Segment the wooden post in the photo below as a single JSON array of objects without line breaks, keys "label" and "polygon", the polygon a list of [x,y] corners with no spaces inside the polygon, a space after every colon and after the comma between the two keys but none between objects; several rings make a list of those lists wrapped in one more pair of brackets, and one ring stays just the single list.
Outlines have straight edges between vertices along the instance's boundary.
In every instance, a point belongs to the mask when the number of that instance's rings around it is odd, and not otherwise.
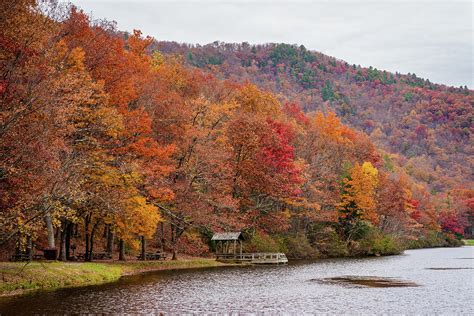
[{"label": "wooden post", "polygon": [[236,254],[236,240],[234,240],[233,243],[233,253],[235,257]]},{"label": "wooden post", "polygon": [[239,240],[240,248],[240,255],[242,255],[242,242],[243,241]]}]

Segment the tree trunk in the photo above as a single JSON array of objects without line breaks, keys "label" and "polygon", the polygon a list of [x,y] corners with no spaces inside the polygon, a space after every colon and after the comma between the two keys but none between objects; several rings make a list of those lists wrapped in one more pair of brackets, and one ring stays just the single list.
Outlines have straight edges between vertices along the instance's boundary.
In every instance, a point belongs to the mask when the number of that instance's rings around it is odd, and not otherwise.
[{"label": "tree trunk", "polygon": [[61,230],[59,227],[58,229],[53,230],[55,231],[55,240],[60,240]]},{"label": "tree trunk", "polygon": [[74,238],[78,238],[80,237],[79,233],[78,224],[76,223],[77,224],[73,224],[73,236]]},{"label": "tree trunk", "polygon": [[88,214],[85,219],[85,225],[84,229],[85,233],[85,244],[86,242],[85,249],[85,261],[90,261],[88,256],[89,256],[90,245],[89,242],[89,229],[90,217]]},{"label": "tree trunk", "polygon": [[89,250],[88,261],[92,261],[93,259],[93,249],[95,233],[98,225],[97,223],[93,225],[92,230],[90,236]]},{"label": "tree trunk", "polygon": [[124,261],[126,260],[125,257],[125,244],[122,238],[121,240],[120,238],[119,243],[119,259],[120,261]]},{"label": "tree trunk", "polygon": [[239,170],[243,146],[240,146],[238,150],[236,161],[236,167],[235,169],[236,171],[233,178],[232,183],[233,183],[232,188],[232,195],[234,198],[238,197],[238,187],[237,182],[240,172]]},{"label": "tree trunk", "polygon": [[52,222],[52,220],[50,212],[47,212],[44,218],[45,220],[47,230],[48,240],[48,248],[51,249],[55,249],[55,241],[54,230]]},{"label": "tree trunk", "polygon": [[27,235],[27,245],[26,252],[28,257],[28,261],[32,261],[33,257],[33,250],[32,239],[30,235]]},{"label": "tree trunk", "polygon": [[110,254],[111,256],[113,253],[114,237],[114,233],[110,226],[109,227],[107,237],[107,239],[106,252]]},{"label": "tree trunk", "polygon": [[21,231],[18,235],[18,239],[15,246],[15,255],[19,256],[23,253],[21,243],[21,236],[22,238]]},{"label": "tree trunk", "polygon": [[67,221],[66,224],[66,235],[65,246],[66,260],[70,260],[71,258],[70,252],[71,244],[71,237],[73,233],[73,225],[71,222]]},{"label": "tree trunk", "polygon": [[160,222],[160,226],[161,242],[161,253],[164,253],[165,247],[164,229],[164,222]]},{"label": "tree trunk", "polygon": [[144,236],[141,236],[141,260],[146,260],[146,241]]},{"label": "tree trunk", "polygon": [[177,256],[176,241],[176,235],[175,228],[172,223],[171,226],[171,234],[172,252],[172,259],[170,260],[177,260]]},{"label": "tree trunk", "polygon": [[61,261],[66,261],[66,247],[65,245],[66,237],[67,231],[66,233],[67,227],[67,222],[65,221],[63,221],[60,234],[60,240],[59,259]]}]

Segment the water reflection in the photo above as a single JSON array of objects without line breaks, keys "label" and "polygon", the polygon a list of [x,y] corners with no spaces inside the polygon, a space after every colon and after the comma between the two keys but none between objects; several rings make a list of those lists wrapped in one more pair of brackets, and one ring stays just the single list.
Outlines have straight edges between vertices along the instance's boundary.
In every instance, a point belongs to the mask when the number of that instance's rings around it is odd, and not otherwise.
[{"label": "water reflection", "polygon": [[465,270],[474,269],[471,267],[443,267],[439,268],[427,268],[425,269],[432,270],[441,270],[439,271],[446,270]]},{"label": "water reflection", "polygon": [[[453,259],[474,257],[474,247],[410,250],[401,256],[355,259],[339,259],[292,263],[285,266],[257,266],[218,268],[198,270],[159,272],[127,277],[113,284],[33,294],[25,297],[0,298],[0,310],[1,314],[100,313],[233,313],[301,313],[305,312],[322,313],[370,313],[407,314],[422,313],[473,314],[474,284],[473,261]],[[370,287],[366,284],[357,286],[340,286],[327,282],[307,282],[312,279],[319,280],[344,277],[351,276],[352,282],[365,282],[363,276],[376,276],[380,285],[386,280],[412,283],[420,286],[400,287]],[[450,268],[444,271],[433,270],[429,268]]]}]

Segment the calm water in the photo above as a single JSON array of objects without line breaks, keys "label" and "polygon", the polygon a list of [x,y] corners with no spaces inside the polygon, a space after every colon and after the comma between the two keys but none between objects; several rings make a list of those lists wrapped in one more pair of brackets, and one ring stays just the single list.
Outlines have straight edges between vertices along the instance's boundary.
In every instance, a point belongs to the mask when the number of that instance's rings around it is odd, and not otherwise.
[{"label": "calm water", "polygon": [[[314,262],[291,263],[286,266],[265,266],[221,268],[154,273],[124,278],[118,282],[106,285],[33,294],[25,297],[0,298],[0,310],[2,314],[53,313],[202,313],[307,313],[355,313],[360,314],[385,313],[424,314],[431,313],[458,314],[474,314],[474,247],[457,248],[411,250],[400,256],[359,259],[322,260]],[[343,276],[389,277],[418,284],[412,287],[368,287],[343,283],[320,282],[325,279]]]}]

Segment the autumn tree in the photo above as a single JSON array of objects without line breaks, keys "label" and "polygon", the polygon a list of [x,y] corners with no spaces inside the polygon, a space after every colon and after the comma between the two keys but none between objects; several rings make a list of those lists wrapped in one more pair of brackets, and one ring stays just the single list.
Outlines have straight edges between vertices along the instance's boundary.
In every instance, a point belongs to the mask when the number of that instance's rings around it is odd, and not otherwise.
[{"label": "autumn tree", "polygon": [[360,166],[357,162],[353,167],[349,169],[348,174],[343,180],[341,199],[339,205],[339,220],[342,225],[347,238],[349,241],[355,232],[354,228],[359,221],[367,221],[373,224],[379,223],[379,218],[376,212],[376,190],[378,182],[377,176],[379,171],[369,162],[365,162]]},{"label": "autumn tree", "polygon": [[376,208],[379,219],[379,226],[382,232],[401,238],[408,238],[413,237],[415,230],[421,227],[416,221],[418,201],[414,200],[410,182],[406,175],[390,174],[383,172],[379,172],[378,177],[378,184],[376,202]]}]

